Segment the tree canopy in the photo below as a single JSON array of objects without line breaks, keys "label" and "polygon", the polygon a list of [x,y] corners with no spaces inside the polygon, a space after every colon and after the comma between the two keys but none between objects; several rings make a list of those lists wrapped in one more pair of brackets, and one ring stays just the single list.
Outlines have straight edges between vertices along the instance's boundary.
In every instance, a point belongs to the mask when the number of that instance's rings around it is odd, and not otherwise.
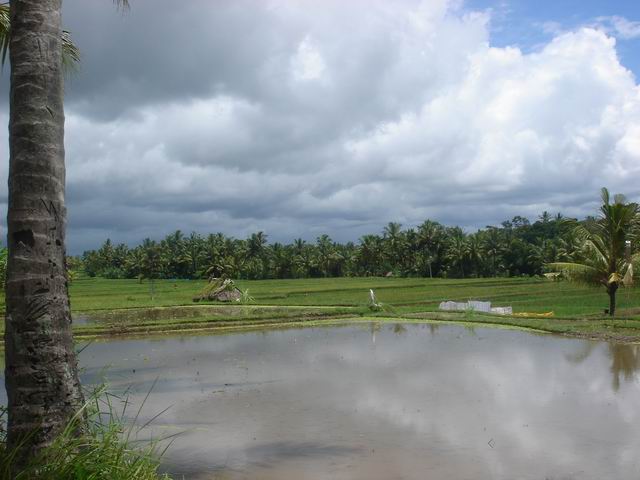
[{"label": "tree canopy", "polygon": [[255,279],[384,275],[434,277],[473,277],[539,275],[545,273],[545,265],[552,262],[572,262],[580,260],[582,253],[579,240],[572,227],[561,215],[553,216],[544,213],[534,222],[519,216],[497,227],[490,226],[469,234],[459,227],[446,226],[429,219],[416,227],[405,228],[399,223],[391,222],[378,234],[363,235],[357,242],[336,242],[327,235],[320,235],[315,241],[295,240],[290,243],[269,243],[265,232],[252,233],[245,239],[238,239],[217,233],[204,236],[194,232],[187,236],[178,230],[159,241],[148,239],[138,246],[115,245],[108,239],[99,249],[86,251],[81,257],[87,274],[115,278],[146,277],[145,259],[154,257],[156,278],[202,278],[225,275],[232,278]]}]

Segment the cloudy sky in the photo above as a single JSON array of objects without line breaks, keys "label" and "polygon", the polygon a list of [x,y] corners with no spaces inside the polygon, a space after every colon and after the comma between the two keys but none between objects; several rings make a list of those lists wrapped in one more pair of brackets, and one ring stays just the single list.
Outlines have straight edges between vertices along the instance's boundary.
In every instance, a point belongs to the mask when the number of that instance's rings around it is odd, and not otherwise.
[{"label": "cloudy sky", "polygon": [[[640,201],[640,3],[635,0],[400,0],[191,0],[185,1],[131,0],[131,10],[123,14],[108,0],[64,0],[64,21],[82,52],[82,66],[67,82],[66,101],[69,229],[68,238],[71,254],[97,246],[106,238],[135,245],[145,237],[158,238],[174,230],[223,233],[239,237],[262,229],[272,241],[289,241],[298,236],[310,240],[325,232],[337,240],[356,240],[364,233],[378,232],[389,220],[411,227],[429,218],[471,230],[518,215],[534,218],[544,210],[582,217],[594,210],[602,185]],[[8,123],[8,78],[6,70],[0,79],[0,123]],[[7,132],[0,131],[0,155],[8,159]],[[6,186],[1,182],[0,201],[6,211]],[[7,178],[6,159],[0,173]]]}]

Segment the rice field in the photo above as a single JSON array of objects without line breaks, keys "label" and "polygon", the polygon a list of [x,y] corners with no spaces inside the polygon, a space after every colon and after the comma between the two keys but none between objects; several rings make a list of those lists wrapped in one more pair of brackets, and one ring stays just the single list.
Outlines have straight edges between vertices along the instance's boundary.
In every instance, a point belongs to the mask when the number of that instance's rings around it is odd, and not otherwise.
[{"label": "rice field", "polygon": [[[171,280],[143,281],[94,278],[79,278],[70,285],[70,292],[75,334],[80,338],[116,335],[145,335],[170,334],[185,331],[224,331],[242,328],[274,328],[301,324],[316,325],[348,321],[403,322],[448,321],[521,328],[586,337],[636,342],[640,340],[640,288],[620,289],[618,296],[618,310],[614,320],[603,314],[609,300],[603,289],[566,282],[557,282],[536,278],[444,279],[369,277],[365,278],[333,278],[282,280],[237,281],[238,287],[248,293],[249,300],[241,304],[226,305],[209,302],[194,303],[192,299],[205,285],[205,281]],[[491,301],[494,306],[512,306],[514,314],[523,314],[526,318],[459,312],[438,312],[439,302],[447,300],[457,301],[478,300]],[[372,312],[368,306],[370,289],[374,290],[377,301],[383,305],[382,311]],[[550,318],[535,318],[540,313],[550,314]]]},{"label": "rice field", "polygon": [[[389,305],[399,312],[413,312],[436,311],[441,301],[488,300],[495,306],[513,305],[514,312],[530,312],[535,313],[554,312],[555,317],[567,317],[601,315],[608,304],[608,298],[603,289],[566,282],[553,282],[545,279],[529,278],[449,279],[397,278],[338,278],[244,281],[237,281],[239,288],[247,290],[255,305],[294,306],[332,306],[365,307],[369,300],[369,289],[373,289],[379,301]],[[112,280],[97,278],[83,278],[73,282],[70,288],[72,311],[112,310],[130,308],[193,305],[192,299],[205,285],[205,281],[173,280],[158,280],[152,283],[133,280]],[[618,313],[622,316],[640,314],[640,288],[620,289],[618,296]]]}]

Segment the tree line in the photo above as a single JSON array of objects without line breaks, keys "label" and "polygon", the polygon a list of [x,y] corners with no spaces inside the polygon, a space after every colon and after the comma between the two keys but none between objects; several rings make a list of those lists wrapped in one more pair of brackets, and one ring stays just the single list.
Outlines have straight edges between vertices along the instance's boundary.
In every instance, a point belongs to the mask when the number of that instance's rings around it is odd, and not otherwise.
[{"label": "tree line", "polygon": [[450,227],[428,219],[417,227],[403,229],[401,223],[389,222],[381,233],[364,235],[356,242],[339,243],[322,234],[313,243],[298,238],[291,243],[269,242],[266,234],[257,231],[244,240],[217,233],[204,236],[194,232],[187,236],[178,230],[159,241],[147,239],[135,247],[105,241],[99,249],[87,251],[79,258],[77,267],[90,276],[113,278],[163,278],[192,279],[224,276],[242,279],[268,279],[391,275],[400,276],[465,278],[475,277],[539,275],[545,272],[545,263],[581,261],[581,244],[570,221],[559,214],[553,216],[545,212],[533,223],[520,215],[497,226],[489,226],[469,234],[459,227]]}]

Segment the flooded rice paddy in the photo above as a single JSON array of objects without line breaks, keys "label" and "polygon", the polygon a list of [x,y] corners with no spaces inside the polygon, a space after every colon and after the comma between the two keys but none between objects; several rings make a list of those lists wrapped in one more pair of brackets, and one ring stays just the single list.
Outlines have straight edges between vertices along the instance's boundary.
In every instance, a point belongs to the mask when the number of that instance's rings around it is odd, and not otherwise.
[{"label": "flooded rice paddy", "polygon": [[114,392],[130,388],[130,400],[138,405],[156,381],[137,421],[141,425],[166,408],[146,434],[156,436],[179,434],[165,455],[162,469],[180,478],[195,479],[429,479],[636,480],[640,475],[640,384],[635,372],[640,365],[639,346],[591,342],[515,331],[426,324],[363,324],[339,327],[295,329],[212,336],[190,336],[152,340],[117,340],[92,344],[80,354],[84,382],[97,382],[104,376]]}]

